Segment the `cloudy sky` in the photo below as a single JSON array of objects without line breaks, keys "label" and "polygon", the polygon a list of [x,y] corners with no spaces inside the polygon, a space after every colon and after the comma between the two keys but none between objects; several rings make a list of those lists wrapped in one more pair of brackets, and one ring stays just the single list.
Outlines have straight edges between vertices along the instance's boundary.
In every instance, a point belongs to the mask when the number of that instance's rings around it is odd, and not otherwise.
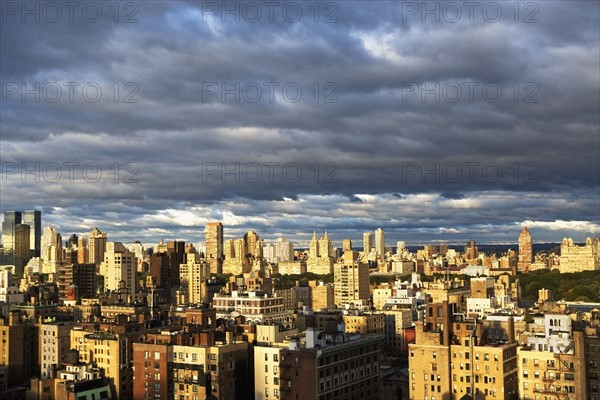
[{"label": "cloudy sky", "polygon": [[558,241],[568,235],[579,241],[600,233],[600,100],[599,5],[598,1],[478,2],[470,6],[462,2],[198,2],[174,1],[78,2],[73,6],[35,2],[2,2],[0,31],[2,210],[43,209],[43,225],[55,225],[63,235],[88,232],[95,226],[109,232],[109,240],[155,242],[161,239],[203,240],[203,224],[216,219],[225,223],[225,237],[236,237],[251,228],[268,240],[283,235],[305,246],[313,231],[328,231],[338,246],[344,237],[360,243],[362,232],[383,226],[389,246],[400,239],[412,244],[431,242],[461,243],[470,238],[483,243],[515,243],[522,224],[529,226],[535,241]]}]

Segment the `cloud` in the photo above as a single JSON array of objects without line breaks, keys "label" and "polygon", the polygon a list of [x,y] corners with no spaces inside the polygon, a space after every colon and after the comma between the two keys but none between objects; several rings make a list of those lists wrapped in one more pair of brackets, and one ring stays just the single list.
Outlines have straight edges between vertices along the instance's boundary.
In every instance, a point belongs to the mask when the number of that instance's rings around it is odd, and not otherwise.
[{"label": "cloud", "polygon": [[[316,16],[303,3],[303,18],[291,23],[278,11],[272,22],[264,12],[259,21],[221,19],[196,2],[141,2],[134,23],[115,22],[108,8],[101,21],[22,22],[18,16],[0,25],[2,99],[0,149],[2,173],[1,210],[42,207],[45,222],[60,226],[63,232],[83,232],[98,224],[118,238],[154,241],[165,235],[199,241],[206,220],[224,220],[233,236],[251,228],[270,236],[283,233],[300,241],[308,240],[313,229],[326,229],[338,239],[382,226],[390,240],[516,240],[516,226],[528,220],[543,240],[556,240],[579,231],[593,233],[599,219],[600,124],[598,118],[600,81],[599,6],[598,2],[539,2],[533,23],[525,23],[523,8],[518,18],[505,6],[502,20],[492,23],[480,14],[451,24],[443,18],[422,22],[420,14],[410,15],[396,2],[379,2],[375,9],[367,2],[340,2]],[[89,101],[95,87],[102,89],[98,101]],[[57,102],[50,101],[57,87],[63,90]],[[76,82],[71,102],[68,82]],[[323,20],[333,11],[336,22]]]}]

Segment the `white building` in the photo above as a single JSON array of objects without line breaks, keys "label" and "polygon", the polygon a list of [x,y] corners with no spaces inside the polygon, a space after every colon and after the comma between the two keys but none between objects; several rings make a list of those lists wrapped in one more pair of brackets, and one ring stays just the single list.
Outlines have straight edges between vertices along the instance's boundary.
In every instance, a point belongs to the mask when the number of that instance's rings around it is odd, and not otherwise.
[{"label": "white building", "polygon": [[137,280],[136,282],[137,260],[134,253],[127,250],[123,243],[119,242],[107,242],[106,249],[104,256],[104,260],[100,266],[100,271],[104,278],[104,289],[107,291],[118,291],[120,288],[120,283],[122,280],[125,284],[125,288],[130,295],[134,295],[136,292]]}]

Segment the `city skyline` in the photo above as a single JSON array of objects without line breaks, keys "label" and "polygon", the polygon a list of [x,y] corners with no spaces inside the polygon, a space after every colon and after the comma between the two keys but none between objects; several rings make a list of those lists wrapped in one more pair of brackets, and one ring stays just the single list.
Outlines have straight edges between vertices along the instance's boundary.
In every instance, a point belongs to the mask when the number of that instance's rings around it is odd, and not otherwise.
[{"label": "city skyline", "polygon": [[[61,230],[60,226],[48,224],[44,221],[41,225],[43,229],[50,228],[54,229],[65,238],[64,243],[69,239],[66,235],[76,235],[87,241],[90,235],[97,231],[100,235],[108,235],[109,241],[114,242],[130,243],[139,242],[147,248],[162,242],[173,241],[181,241],[194,244],[206,243],[206,230],[210,225],[219,224],[223,241],[222,246],[226,245],[226,241],[244,240],[245,236],[250,232],[260,234],[262,239],[266,243],[272,243],[281,238],[292,241],[294,248],[308,249],[315,233],[327,232],[328,236],[330,231],[326,228],[322,230],[313,229],[311,234],[308,230],[296,232],[295,236],[288,236],[281,234],[269,235],[243,227],[238,227],[231,229],[220,221],[208,221],[197,233],[196,237],[174,237],[167,234],[154,241],[143,241],[135,237],[124,239],[106,230],[95,226],[85,231],[74,232]],[[372,240],[371,249],[375,249],[375,237],[378,230],[382,228],[386,236],[384,243],[385,247],[390,247],[394,250],[398,242],[402,242],[406,245],[412,247],[430,244],[442,244],[454,246],[460,248],[467,242],[474,240],[478,245],[494,245],[509,246],[513,245],[519,249],[520,235],[506,241],[483,242],[474,237],[454,242],[443,239],[432,239],[428,241],[409,240],[405,238],[398,240],[388,237],[388,232],[380,226],[369,231],[356,231],[344,230],[344,234],[351,235],[342,237],[334,233],[332,243],[335,248],[342,248],[344,239],[354,241],[353,248],[363,248],[364,235],[370,234]],[[584,244],[587,238],[598,236],[597,234],[580,231],[578,236],[564,235],[559,239],[546,241],[533,239],[532,244],[560,244],[564,238],[572,238],[576,244]],[[523,229],[528,232],[529,225],[522,225],[518,227],[521,234]],[[291,239],[299,237],[309,237],[308,241],[300,241]],[[4,218],[4,213],[0,217]]]},{"label": "city skyline", "polygon": [[[536,231],[536,240],[558,242],[566,235],[581,241],[600,232],[598,184],[599,157],[599,5],[595,1],[504,4],[462,10],[458,22],[441,3],[429,14],[417,3],[378,2],[376,7],[364,2],[319,3],[319,14],[307,3],[290,3],[302,9],[299,21],[277,9],[272,19],[264,9],[258,21],[225,13],[217,3],[143,2],[134,11],[104,9],[97,23],[78,11],[71,22],[65,9],[59,22],[48,21],[51,15],[21,17],[18,2],[0,26],[2,85],[0,211],[41,207],[48,224],[60,227],[61,232],[84,232],[96,225],[125,241],[133,238],[152,243],[166,235],[193,239],[194,229],[213,219],[241,232],[254,228],[266,237],[284,236],[306,243],[313,229],[326,230],[341,240],[351,232],[383,227],[391,240],[462,242],[473,237],[482,242],[510,242],[523,224]],[[492,16],[493,7],[500,7],[501,17]]]}]

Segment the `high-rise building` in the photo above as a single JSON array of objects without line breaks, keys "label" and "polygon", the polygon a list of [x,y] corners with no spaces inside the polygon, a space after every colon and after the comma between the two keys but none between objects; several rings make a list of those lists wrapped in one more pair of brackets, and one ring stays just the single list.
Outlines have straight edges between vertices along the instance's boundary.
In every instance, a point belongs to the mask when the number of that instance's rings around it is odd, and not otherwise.
[{"label": "high-rise building", "polygon": [[250,271],[251,267],[249,257],[249,252],[247,248],[246,240],[242,239],[228,239],[225,244],[225,259],[222,265],[222,272],[228,274],[239,275]]},{"label": "high-rise building", "polygon": [[274,382],[277,377],[280,385],[276,393],[266,392],[270,385],[265,387],[265,393],[255,393],[255,399],[262,400],[278,396],[284,399],[313,399],[317,400],[336,399],[346,400],[357,399],[372,400],[381,398],[381,376],[380,361],[383,339],[382,335],[365,336],[348,340],[346,335],[341,333],[331,333],[326,341],[318,331],[309,328],[306,332],[306,343],[301,343],[296,339],[292,339],[277,361],[273,361],[272,354],[270,358],[267,352],[267,362],[263,354],[255,358],[255,370],[261,367],[256,365],[256,359],[265,364],[263,370],[269,382]]},{"label": "high-rise building", "polygon": [[518,241],[519,250],[518,261],[518,270],[521,272],[528,272],[530,268],[531,264],[533,260],[532,241],[531,235],[526,226],[524,226],[519,236]]},{"label": "high-rise building", "polygon": [[561,247],[560,262],[559,269],[561,273],[570,272],[577,272],[589,270],[596,270],[600,269],[600,255],[598,252],[598,246],[594,244],[594,240],[588,237],[584,246],[580,246],[576,245],[571,238],[564,238]]},{"label": "high-rise building", "polygon": [[369,288],[370,282],[368,265],[357,261],[349,261],[351,262],[337,263],[334,266],[334,292],[335,304],[339,307],[344,307],[344,305],[360,300],[367,302],[369,299]]},{"label": "high-rise building", "polygon": [[124,287],[130,295],[135,295],[137,283],[136,276],[136,272],[137,261],[134,254],[128,251],[122,242],[108,242],[106,247],[105,258],[100,267],[101,274],[104,276],[104,287],[105,291],[118,291],[122,289],[121,282],[124,281]]},{"label": "high-rise building", "polygon": [[399,255],[403,255],[406,250],[406,247],[405,242],[401,241],[398,241],[397,243],[397,247],[396,254]]},{"label": "high-rise building", "polygon": [[74,247],[76,248],[78,244],[78,236],[75,234],[71,234],[67,240],[66,239],[65,247],[67,248]]},{"label": "high-rise building", "polygon": [[211,273],[222,273],[223,250],[223,226],[221,222],[209,222],[205,227],[205,246],[206,250],[205,257],[209,263]]},{"label": "high-rise building", "polygon": [[316,232],[314,232],[310,243],[309,254],[309,258],[307,264],[307,272],[318,274],[329,274],[333,272],[334,256],[334,252],[331,241],[328,236],[327,231],[321,239],[317,240]]},{"label": "high-rise building", "polygon": [[477,258],[479,253],[478,252],[478,248],[477,248],[475,240],[469,240],[464,247],[464,257],[468,260],[472,260]]},{"label": "high-rise building", "polygon": [[371,252],[371,251],[373,247],[373,234],[370,232],[364,232],[363,235],[363,250],[366,256],[367,255]]},{"label": "high-rise building", "polygon": [[186,263],[180,265],[179,271],[180,285],[184,291],[186,296],[186,303],[196,304],[207,303],[207,293],[203,293],[203,282],[210,274],[210,267],[208,263],[196,259],[193,254],[188,254],[187,261]]},{"label": "high-rise building", "polygon": [[97,295],[96,290],[96,267],[94,264],[60,263],[57,267],[57,282],[59,289],[59,298],[62,300],[68,300],[71,295],[75,298],[71,300],[78,300],[82,298],[93,298]]},{"label": "high-rise building", "polygon": [[21,223],[22,217],[22,213],[18,211],[4,211],[4,218],[2,224],[2,242],[3,248],[2,261],[1,259],[3,265],[14,265],[14,249],[15,245],[14,241],[15,231],[15,226]]},{"label": "high-rise building", "polygon": [[132,399],[137,400],[170,398],[196,400],[208,399],[231,400],[237,399],[244,400],[251,398],[250,386],[247,378],[248,372],[248,342],[238,342],[216,343],[210,332],[186,334],[182,333],[175,335],[149,333],[138,343],[133,344],[134,385]]},{"label": "high-rise building", "polygon": [[38,328],[31,319],[23,319],[19,311],[11,310],[8,318],[0,317],[0,336],[2,339],[0,346],[0,393],[6,393],[8,388],[27,384],[30,378],[39,373],[39,360],[38,349],[39,337]]},{"label": "high-rise building", "polygon": [[225,260],[235,259],[235,243],[234,239],[226,239],[224,243],[224,256]]},{"label": "high-rise building", "polygon": [[77,263],[83,264],[89,262],[89,254],[88,243],[86,238],[82,236],[78,238],[77,247]]},{"label": "high-rise building", "polygon": [[43,273],[56,273],[57,264],[63,261],[62,257],[63,253],[62,244],[62,236],[52,227],[46,227],[42,236],[41,243],[41,257],[43,261],[42,270]]},{"label": "high-rise building", "polygon": [[181,241],[169,241],[167,244],[167,253],[169,257],[170,268],[169,269],[169,278],[168,287],[179,287],[179,269],[180,265],[186,262],[185,253],[185,242]]},{"label": "high-rise building", "polygon": [[89,238],[88,247],[89,262],[97,265],[98,267],[104,260],[104,254],[106,250],[107,242],[107,236],[106,232],[101,232],[98,228],[94,228],[90,234]]},{"label": "high-rise building", "polygon": [[352,243],[351,239],[344,239],[342,242],[342,252],[344,253],[347,251],[352,251]]},{"label": "high-rise building", "polygon": [[333,285],[322,282],[310,281],[309,285],[312,300],[311,309],[315,311],[319,311],[322,309],[328,309],[332,307],[335,303],[334,293],[334,289]]},{"label": "high-rise building", "polygon": [[428,303],[424,322],[417,322],[415,328],[416,340],[414,344],[409,344],[409,384],[410,391],[409,400],[434,399],[501,399],[518,400],[517,342],[514,337],[514,323],[511,316],[505,321],[482,321],[466,318],[461,314],[453,314],[455,304],[443,303]]},{"label": "high-rise building", "polygon": [[47,379],[51,377],[53,368],[57,370],[61,369],[65,360],[67,352],[70,348],[70,332],[74,325],[73,323],[57,322],[52,323],[44,323],[39,326],[40,334],[39,357],[41,370],[40,375],[42,379]]},{"label": "high-rise building", "polygon": [[256,251],[257,246],[256,245],[259,240],[259,235],[255,232],[251,230],[244,235],[244,240],[247,252],[252,256],[255,257],[257,256]]},{"label": "high-rise building", "polygon": [[294,248],[293,243],[289,241],[285,238],[277,238],[274,243],[274,248],[275,246],[274,252],[279,262],[286,262],[294,260]]},{"label": "high-rise building", "polygon": [[385,240],[384,231],[382,228],[378,228],[375,232],[375,249],[377,253],[377,254],[382,260],[385,256]]},{"label": "high-rise building", "polygon": [[103,369],[106,377],[107,377],[116,394],[114,398],[119,399],[133,399],[133,343],[138,340],[139,334],[136,330],[123,332],[122,330],[114,329],[118,332],[110,332],[108,327],[102,327],[105,329],[91,332],[81,327],[75,327],[70,332],[70,336],[71,348],[79,351],[80,362],[94,364],[99,368]]},{"label": "high-rise building", "polygon": [[23,275],[24,269],[31,257],[32,252],[30,248],[30,226],[25,224],[16,224],[14,230],[14,254],[15,276],[20,277]]},{"label": "high-rise building", "polygon": [[37,210],[31,210],[27,211],[24,211],[22,215],[22,223],[30,226],[30,250],[32,250],[32,257],[40,257],[41,253],[41,249],[40,244],[42,231],[41,226],[41,211]]}]

